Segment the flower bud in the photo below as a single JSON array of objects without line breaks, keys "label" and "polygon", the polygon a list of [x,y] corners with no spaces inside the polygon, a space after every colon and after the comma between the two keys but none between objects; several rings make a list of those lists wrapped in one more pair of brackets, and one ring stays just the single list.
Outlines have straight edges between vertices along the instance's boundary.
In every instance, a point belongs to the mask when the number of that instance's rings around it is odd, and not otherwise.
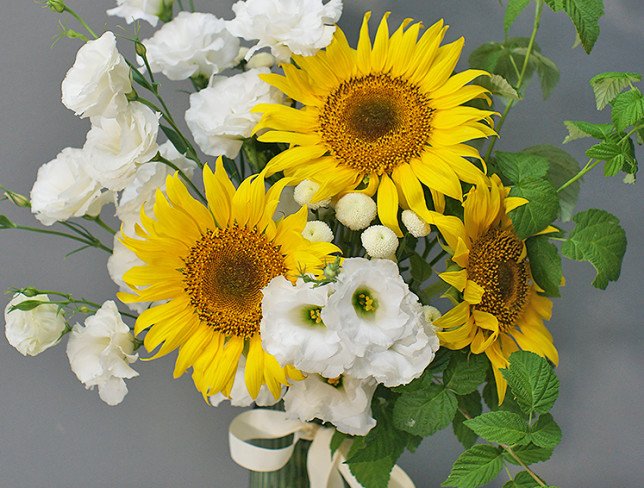
[{"label": "flower bud", "polygon": [[340,198],[335,207],[336,217],[342,224],[352,230],[362,230],[369,226],[376,216],[377,212],[377,206],[374,200],[370,197],[361,193],[350,193]]},{"label": "flower bud", "polygon": [[261,52],[252,56],[248,61],[244,67],[245,70],[264,67],[268,68],[272,68],[275,64],[276,60],[274,56],[269,53],[265,52]]},{"label": "flower bud", "polygon": [[398,239],[394,231],[383,225],[376,225],[368,228],[362,233],[361,238],[363,246],[369,255],[374,258],[378,258],[389,259],[393,257],[399,245]]},{"label": "flower bud", "polygon": [[245,47],[241,46],[243,47],[240,47],[239,51],[233,62],[235,66],[246,63],[245,58],[248,52],[249,52],[249,48]]},{"label": "flower bud", "polygon": [[429,225],[423,220],[414,212],[410,210],[404,210],[402,213],[402,221],[405,226],[411,235],[417,238],[423,237],[428,235],[431,230]]},{"label": "flower bud", "polygon": [[18,293],[25,296],[26,297],[30,297],[28,298],[34,297],[40,294],[40,291],[32,287],[26,287],[26,288],[18,290]]},{"label": "flower bud", "polygon": [[48,7],[53,11],[58,13],[62,13],[64,12],[66,8],[65,4],[63,0],[47,0],[47,7]]},{"label": "flower bud", "polygon": [[136,40],[135,45],[135,51],[137,55],[143,58],[146,57],[147,53],[147,49],[144,44]]},{"label": "flower bud", "polygon": [[312,221],[307,223],[303,231],[302,230],[302,235],[308,240],[312,242],[332,242],[334,237],[333,233],[331,229],[325,222],[319,221]]},{"label": "flower bud", "polygon": [[30,201],[27,197],[18,193],[8,190],[4,192],[5,197],[13,202],[16,206],[24,208],[28,208],[31,206]]},{"label": "flower bud", "polygon": [[441,312],[436,308],[432,306],[426,305],[424,306],[423,307],[423,314],[426,321],[431,324],[442,316]]}]

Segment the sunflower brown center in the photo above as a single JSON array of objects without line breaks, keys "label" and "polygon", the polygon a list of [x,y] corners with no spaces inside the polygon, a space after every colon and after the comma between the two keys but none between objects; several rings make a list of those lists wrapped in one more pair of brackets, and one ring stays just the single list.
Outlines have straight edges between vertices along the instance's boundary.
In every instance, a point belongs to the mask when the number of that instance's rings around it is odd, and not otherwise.
[{"label": "sunflower brown center", "polygon": [[319,116],[320,132],[322,139],[328,146],[332,155],[346,166],[365,174],[390,172],[399,165],[421,155],[431,132],[431,123],[434,110],[429,107],[429,99],[419,91],[417,87],[400,78],[394,78],[387,74],[373,74],[353,79],[344,82],[328,96]]},{"label": "sunflower brown center", "polygon": [[521,258],[523,247],[523,243],[513,232],[496,229],[490,229],[487,233],[480,237],[474,244],[470,252],[467,270],[468,278],[474,281],[485,289],[481,302],[475,306],[476,309],[493,314],[498,320],[500,329],[506,333],[514,325],[517,318],[523,310],[526,303],[529,287],[529,272],[527,260]]},{"label": "sunflower brown center", "polygon": [[266,239],[266,237],[255,229],[234,226],[226,229],[209,230],[194,245],[185,261],[185,266],[183,270],[185,290],[189,297],[196,313],[201,320],[225,335],[249,338],[258,332],[261,319],[261,310],[262,290],[271,279],[286,272],[284,260],[279,248]]}]

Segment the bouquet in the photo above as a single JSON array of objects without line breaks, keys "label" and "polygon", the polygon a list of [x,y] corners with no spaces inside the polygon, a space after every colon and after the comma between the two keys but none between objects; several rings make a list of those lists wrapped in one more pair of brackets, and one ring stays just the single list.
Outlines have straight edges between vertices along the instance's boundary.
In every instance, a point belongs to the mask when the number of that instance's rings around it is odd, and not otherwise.
[{"label": "bouquet", "polygon": [[[550,411],[558,397],[556,323],[550,324],[554,300],[565,282],[561,257],[590,263],[595,268],[594,287],[604,289],[619,277],[627,239],[617,217],[603,209],[574,210],[583,176],[601,164],[606,176],[622,175],[625,183],[636,183],[637,147],[644,139],[644,104],[639,73],[616,71],[597,74],[589,83],[604,122],[566,120],[566,143],[586,138],[584,166],[560,147],[534,140],[512,144],[529,148],[514,152],[497,147],[510,111],[530,95],[530,81],[537,77],[546,98],[558,83],[559,69],[536,42],[545,10],[569,16],[582,49],[590,53],[598,37],[603,1],[508,0],[504,13],[504,41],[486,43],[471,52],[468,69],[457,69],[465,39],[450,40],[444,19],[393,19],[365,11],[355,43],[337,24],[348,1],[243,0],[233,4],[228,20],[195,9],[194,1],[119,1],[106,13],[126,23],[116,30],[99,30],[71,1],[48,0],[44,6],[61,17],[60,37],[81,43],[62,85],[62,103],[90,125],[83,148],[66,148],[40,169],[29,195],[4,187],[7,203],[26,210],[19,220],[0,216],[0,227],[66,238],[77,246],[70,252],[103,252],[107,257],[107,271],[120,290],[105,300],[25,283],[14,285],[5,312],[6,340],[25,356],[63,345],[73,374],[109,406],[122,403],[143,360],[174,361],[173,377],[190,376],[200,402],[250,408],[230,422],[230,455],[235,462],[251,471],[250,486],[413,487],[412,479],[396,463],[404,451],[415,451],[424,439],[451,425],[462,448],[443,484],[463,488],[482,486],[507,473],[506,487],[555,486],[530,465],[549,459],[563,434]],[[508,35],[528,4],[533,8],[532,30],[527,38]],[[174,106],[179,96],[189,105],[180,118]],[[187,93],[168,89],[173,82],[189,83]],[[141,34],[145,22],[156,29],[148,37]],[[27,223],[29,210],[39,223]]]}]

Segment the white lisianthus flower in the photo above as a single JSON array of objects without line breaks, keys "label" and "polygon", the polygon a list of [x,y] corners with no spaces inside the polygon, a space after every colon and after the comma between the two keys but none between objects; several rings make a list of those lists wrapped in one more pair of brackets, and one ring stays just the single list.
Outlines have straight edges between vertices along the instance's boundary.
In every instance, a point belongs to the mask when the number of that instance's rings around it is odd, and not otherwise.
[{"label": "white lisianthus flower", "polygon": [[190,107],[184,116],[197,144],[203,152],[211,156],[223,155],[234,159],[239,153],[244,139],[250,137],[252,130],[261,118],[261,114],[251,112],[255,106],[262,103],[273,104],[283,103],[284,97],[281,92],[260,79],[258,75],[269,73],[267,68],[253,70],[230,77],[213,77],[210,86],[190,96]]},{"label": "white lisianthus flower", "polygon": [[411,235],[417,238],[423,237],[428,235],[431,230],[429,224],[420,218],[416,213],[411,210],[404,210],[401,217],[403,223]]},{"label": "white lisianthus flower", "polygon": [[377,225],[367,228],[361,235],[361,241],[364,248],[371,257],[376,258],[388,259],[393,258],[398,247],[399,243],[397,236],[392,230],[385,226],[381,225]]},{"label": "white lisianthus flower", "polygon": [[174,0],[117,0],[117,7],[107,11],[107,15],[122,17],[129,24],[137,20],[143,20],[155,27],[159,21],[159,17],[164,16],[165,12],[171,9]]},{"label": "white lisianthus flower", "polygon": [[375,218],[377,214],[377,206],[375,201],[370,197],[362,193],[348,193],[340,198],[335,206],[336,217],[340,223],[353,230],[361,230],[366,228]]},{"label": "white lisianthus flower", "polygon": [[45,164],[39,168],[36,181],[31,191],[31,210],[42,224],[51,225],[57,221],[64,221],[74,217],[80,217],[86,215],[98,215],[105,204],[115,200],[115,194],[111,192],[102,192],[102,185],[92,178],[85,170],[88,159],[86,152],[81,149],[71,148],[65,148],[55,159]]},{"label": "white lisianthus flower", "polygon": [[245,59],[249,59],[256,50],[269,46],[272,53],[281,63],[289,60],[291,53],[310,56],[330,43],[336,28],[334,24],[338,21],[342,12],[342,0],[331,0],[326,4],[321,0],[247,0],[236,2],[232,7],[236,17],[228,23],[228,28],[233,35],[249,40],[258,40],[257,44],[251,48]]},{"label": "white lisianthus flower", "polygon": [[121,54],[116,49],[116,39],[113,33],[108,31],[99,38],[88,42],[79,49],[74,65],[67,73],[62,83],[62,102],[66,107],[82,117],[114,117],[126,108],[128,103],[126,96],[132,89],[130,77],[130,69]]},{"label": "white lisianthus flower", "polygon": [[[137,257],[135,253],[126,247],[122,242],[122,234],[120,230],[114,237],[112,253],[108,259],[107,264],[108,273],[113,282],[118,286],[120,292],[129,293],[133,292],[132,288],[123,279],[124,274],[132,268],[138,266],[143,266],[145,263]],[[138,302],[136,303],[126,303],[126,306],[131,310],[140,314],[149,307],[150,303]]]},{"label": "white lisianthus flower", "polygon": [[325,222],[321,221],[311,221],[306,224],[302,234],[305,238],[312,242],[332,242],[334,238],[333,233],[331,229]]},{"label": "white lisianthus flower", "polygon": [[345,260],[335,283],[335,292],[329,297],[327,305],[321,312],[322,319],[328,328],[337,332],[343,344],[354,356],[354,361],[346,370],[347,374],[362,379],[371,377],[388,387],[405,384],[420,376],[432,359],[439,346],[439,342],[431,324],[427,322],[417,297],[411,292],[399,273],[397,265],[391,261],[378,259],[350,258]]},{"label": "white lisianthus flower", "polygon": [[275,357],[282,366],[292,364],[301,371],[318,373],[328,377],[340,376],[351,357],[341,346],[339,337],[336,331],[328,329],[322,321],[321,314],[327,302],[330,286],[314,287],[314,283],[306,283],[299,278],[295,286],[283,276],[277,276],[263,289],[262,314],[260,333],[264,349]]},{"label": "white lisianthus flower", "polygon": [[43,294],[30,297],[16,293],[6,307],[4,312],[5,324],[5,335],[9,343],[23,355],[35,356],[58,343],[66,326],[64,315],[55,304],[44,303],[29,310],[12,309],[24,301],[50,302],[49,296]]},{"label": "white lisianthus flower", "polygon": [[107,188],[114,191],[119,191],[125,188],[134,178],[136,174],[137,164],[145,163],[154,157],[158,149],[156,141],[159,125],[159,119],[160,115],[139,102],[129,103],[129,107],[115,118],[101,117],[93,120],[93,125],[87,136],[87,140],[83,149],[87,156],[86,170],[94,179]]},{"label": "white lisianthus flower", "polygon": [[97,385],[100,398],[109,405],[117,405],[122,401],[128,391],[124,380],[138,376],[137,372],[129,366],[138,359],[138,354],[134,354],[134,338],[128,326],[123,322],[115,303],[111,301],[106,301],[96,314],[85,319],[85,326],[75,325],[70,335],[67,347],[67,354],[72,370],[87,389],[92,389]]},{"label": "white lisianthus flower", "polygon": [[248,407],[254,403],[259,406],[266,407],[274,405],[280,400],[286,388],[282,388],[282,394],[279,398],[275,399],[267,386],[263,384],[260,389],[257,398],[253,399],[248,391],[246,384],[244,375],[246,360],[245,356],[241,355],[233,384],[230,394],[230,399],[221,393],[209,397],[209,401],[211,405],[217,407],[225,400],[229,400],[232,406],[241,407]]},{"label": "white lisianthus flower", "polygon": [[234,62],[239,50],[239,39],[231,35],[226,28],[226,21],[208,13],[182,11],[173,20],[166,24],[149,39],[143,41],[151,69],[153,73],[161,72],[171,80],[183,80],[196,75],[201,75],[207,78],[226,69],[235,66]]},{"label": "white lisianthus flower", "polygon": [[287,416],[292,419],[298,419],[305,422],[317,418],[326,422],[330,422],[341,432],[352,435],[366,435],[377,423],[372,416],[371,403],[377,384],[374,379],[359,380],[346,375],[329,380],[316,374],[312,374],[302,381],[298,381],[291,385],[284,397],[284,405]]},{"label": "white lisianthus flower", "polygon": [[320,188],[319,184],[310,180],[304,180],[295,187],[294,194],[294,198],[299,205],[307,205],[311,210],[315,210],[319,208],[327,207],[330,203],[330,199],[313,202],[313,196],[317,193]]}]

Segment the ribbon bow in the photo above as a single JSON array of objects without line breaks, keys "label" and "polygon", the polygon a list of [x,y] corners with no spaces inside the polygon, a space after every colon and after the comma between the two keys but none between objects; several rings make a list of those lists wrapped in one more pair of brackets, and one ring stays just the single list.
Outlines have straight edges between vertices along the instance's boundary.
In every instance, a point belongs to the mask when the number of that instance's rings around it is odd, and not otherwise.
[{"label": "ribbon bow", "polygon": [[[317,425],[288,419],[285,412],[261,409],[247,411],[237,416],[231,423],[229,429],[229,441],[231,456],[236,463],[249,470],[263,472],[277,471],[287,464],[293,453],[295,446],[300,439],[312,441],[307,460],[307,468],[311,488],[344,488],[343,480],[352,488],[362,488],[345,463],[348,447],[346,443],[331,454],[330,443],[335,430]],[[388,488],[415,488],[413,483],[406,473],[397,465],[392,470]],[[293,433],[293,442],[285,447],[276,449],[259,447],[251,444],[247,441],[254,439],[276,439],[285,437]]]}]

